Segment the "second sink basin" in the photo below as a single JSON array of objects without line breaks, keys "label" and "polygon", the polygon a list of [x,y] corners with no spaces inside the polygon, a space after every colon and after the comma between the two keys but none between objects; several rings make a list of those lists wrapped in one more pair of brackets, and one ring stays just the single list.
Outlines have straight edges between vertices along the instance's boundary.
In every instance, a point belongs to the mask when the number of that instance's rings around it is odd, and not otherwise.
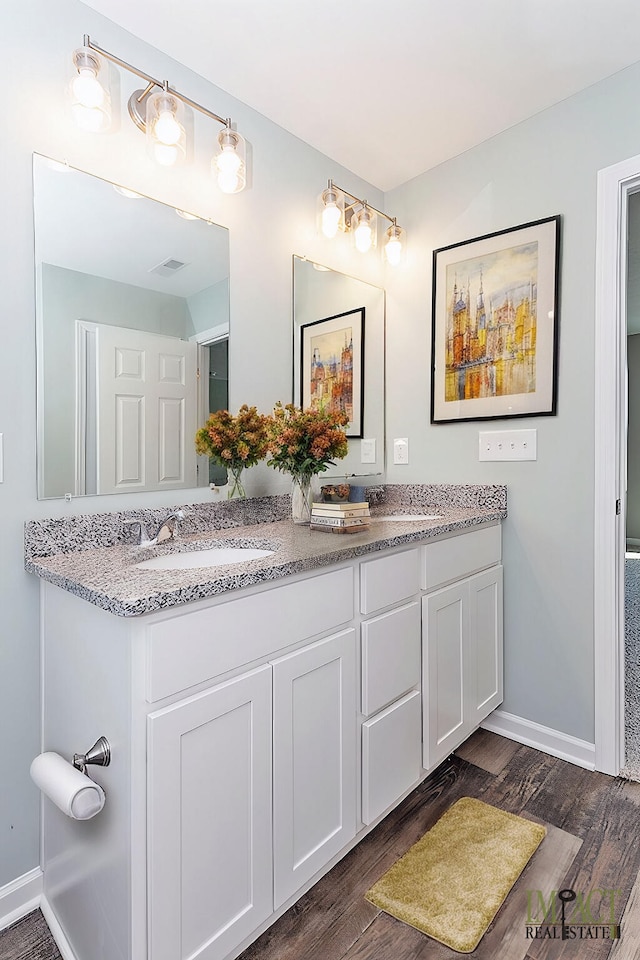
[{"label": "second sink basin", "polygon": [[262,558],[272,555],[273,550],[225,546],[171,554],[156,557],[134,564],[135,568],[150,570],[173,570],[190,569],[200,567],[208,567],[245,562]]},{"label": "second sink basin", "polygon": [[441,515],[427,514],[395,514],[393,515],[380,515],[371,517],[371,521],[398,522],[411,522],[441,519]]}]

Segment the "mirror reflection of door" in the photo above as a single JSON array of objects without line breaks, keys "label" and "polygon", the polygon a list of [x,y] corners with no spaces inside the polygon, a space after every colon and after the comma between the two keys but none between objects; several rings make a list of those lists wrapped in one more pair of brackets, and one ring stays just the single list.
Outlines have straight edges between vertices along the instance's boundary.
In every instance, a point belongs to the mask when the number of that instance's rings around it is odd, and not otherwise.
[{"label": "mirror reflection of door", "polygon": [[165,489],[196,485],[196,470],[190,447],[198,420],[197,344],[179,339],[126,328],[78,322],[76,487],[80,493],[107,494],[146,488]]}]

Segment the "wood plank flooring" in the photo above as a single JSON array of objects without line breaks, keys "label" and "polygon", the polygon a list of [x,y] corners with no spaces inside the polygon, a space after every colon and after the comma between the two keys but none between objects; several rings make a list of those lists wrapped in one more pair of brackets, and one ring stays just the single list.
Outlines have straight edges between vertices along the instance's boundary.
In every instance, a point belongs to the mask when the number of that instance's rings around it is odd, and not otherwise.
[{"label": "wood plank flooring", "polygon": [[[588,771],[480,729],[304,897],[242,954],[240,960],[458,960],[461,956],[364,901],[365,892],[459,797],[470,796],[545,824],[549,834],[511,892],[487,933],[470,957],[482,960],[604,960],[639,960],[640,934],[640,785]],[[527,890],[541,890],[545,894],[567,887],[586,893],[597,886],[621,891],[615,900],[616,921],[620,921],[626,904],[622,940],[534,940],[526,938]]]},{"label": "wood plank flooring", "polygon": [[[380,911],[364,899],[365,891],[461,796],[471,796],[545,824],[549,834],[517,882],[482,941],[470,957],[479,960],[636,960],[640,955],[640,784],[590,772],[480,729],[307,894],[241,955],[240,960],[461,960],[456,953]],[[546,895],[565,886],[585,893],[596,887],[616,889],[615,914],[622,927],[621,940],[534,940],[526,938],[527,890],[541,890]],[[59,960],[59,955],[47,932],[41,913],[36,912],[0,934],[0,960]]]}]

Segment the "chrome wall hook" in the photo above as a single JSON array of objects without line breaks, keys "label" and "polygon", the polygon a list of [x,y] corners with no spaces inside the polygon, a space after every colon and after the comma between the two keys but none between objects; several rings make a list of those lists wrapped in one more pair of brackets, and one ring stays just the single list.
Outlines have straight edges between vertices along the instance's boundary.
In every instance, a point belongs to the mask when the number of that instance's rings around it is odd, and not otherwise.
[{"label": "chrome wall hook", "polygon": [[106,737],[101,736],[85,754],[74,754],[73,761],[73,766],[88,776],[86,768],[89,765],[109,766],[111,759],[111,748],[109,742]]}]

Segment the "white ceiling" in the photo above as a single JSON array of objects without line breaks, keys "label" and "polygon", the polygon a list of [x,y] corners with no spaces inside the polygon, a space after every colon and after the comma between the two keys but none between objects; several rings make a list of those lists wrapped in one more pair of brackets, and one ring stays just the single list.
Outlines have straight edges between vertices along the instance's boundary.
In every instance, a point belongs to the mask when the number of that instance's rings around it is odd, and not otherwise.
[{"label": "white ceiling", "polygon": [[388,190],[640,59],[640,2],[632,0],[380,0],[179,0],[85,0],[86,4],[190,68],[384,191]]}]

